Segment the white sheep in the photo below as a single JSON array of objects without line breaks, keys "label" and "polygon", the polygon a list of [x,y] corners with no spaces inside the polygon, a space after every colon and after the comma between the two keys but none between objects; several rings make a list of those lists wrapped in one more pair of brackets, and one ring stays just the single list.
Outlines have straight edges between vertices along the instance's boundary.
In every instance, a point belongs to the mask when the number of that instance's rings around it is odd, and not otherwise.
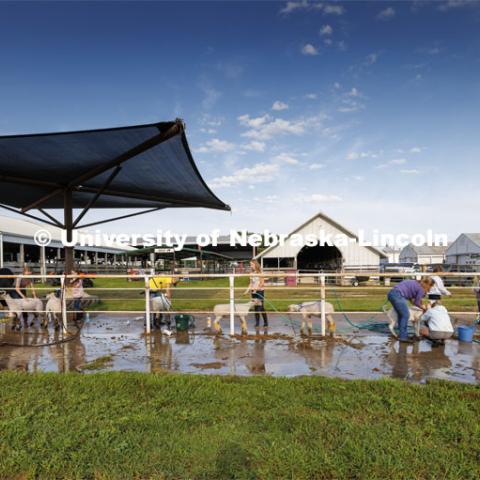
[{"label": "white sheep", "polygon": [[[37,298],[12,298],[9,293],[2,291],[0,294],[0,299],[3,299],[7,304],[9,313],[14,315],[12,329],[20,330],[22,314],[33,312],[34,320],[42,316],[43,310],[43,301]],[[42,317],[42,326],[44,322]],[[33,322],[29,325],[33,326]]]},{"label": "white sheep", "polygon": [[171,302],[165,294],[160,293],[156,296],[152,296],[150,300],[150,305],[151,313],[153,317],[153,326],[160,329],[161,322],[164,314],[166,313],[166,322],[169,327],[170,325],[170,314],[165,312],[170,312],[171,308]]},{"label": "white sheep", "polygon": [[[312,301],[310,302],[306,302],[299,304],[293,304],[289,305],[288,310],[290,312],[298,312],[302,313],[301,333],[303,336],[305,329],[305,324],[308,323],[308,334],[311,335],[312,333],[312,316],[320,317],[321,313],[321,301]],[[334,333],[336,328],[335,323],[331,314],[335,312],[333,305],[329,302],[325,302],[325,309],[326,317],[328,324],[328,328],[330,333]]]},{"label": "white sheep", "polygon": [[[423,310],[415,306],[409,306],[410,317],[408,321],[413,324],[416,338],[420,336],[420,330],[421,318],[423,314]],[[389,320],[389,324],[388,326],[392,334],[395,338],[399,338],[398,337],[394,329],[398,322],[398,315],[396,311],[393,307],[387,310],[386,306],[384,306],[383,309]]]},{"label": "white sheep", "polygon": [[52,322],[56,331],[59,327],[59,321],[57,315],[61,313],[62,307],[60,298],[58,298],[54,292],[53,292],[46,295],[47,302],[45,307],[46,313],[46,322],[44,326],[47,327],[49,322],[53,321]]},{"label": "white sheep", "polygon": [[[247,326],[246,317],[251,309],[257,302],[256,300],[252,300],[246,303],[234,304],[234,310],[235,314],[239,316],[241,323],[241,329],[242,335],[247,335]],[[220,334],[222,331],[220,321],[224,316],[228,316],[230,313],[230,304],[219,304],[214,306],[213,312],[215,316],[213,326],[216,332]]]}]

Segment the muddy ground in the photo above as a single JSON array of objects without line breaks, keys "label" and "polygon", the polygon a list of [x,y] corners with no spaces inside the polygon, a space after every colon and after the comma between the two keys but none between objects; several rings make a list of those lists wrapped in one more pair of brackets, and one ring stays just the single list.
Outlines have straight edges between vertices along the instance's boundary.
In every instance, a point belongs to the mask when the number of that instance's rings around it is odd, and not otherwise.
[{"label": "muddy ground", "polygon": [[[352,379],[356,378],[375,379],[383,377],[394,377],[416,382],[424,382],[433,378],[475,383],[480,381],[480,343],[471,344],[450,340],[442,347],[434,347],[426,339],[411,345],[400,344],[385,333],[354,329],[339,313],[335,315],[338,334],[335,338],[321,338],[316,327],[311,338],[299,336],[299,323],[280,315],[270,315],[270,329],[256,332],[253,326],[253,318],[249,318],[249,336],[236,335],[232,338],[225,333],[217,337],[207,327],[206,316],[197,316],[195,330],[168,336],[156,331],[145,337],[143,317],[113,314],[92,314],[77,337],[70,341],[41,347],[0,345],[0,370],[47,371],[65,372],[69,371],[88,372],[111,370],[158,372],[169,371],[214,374],[289,376],[304,375],[322,375]],[[0,342],[27,345],[51,343],[62,339],[62,334],[55,334],[51,327],[48,333],[35,326],[13,333],[4,321],[0,326]],[[356,324],[365,321],[369,315],[349,316]],[[469,318],[459,318],[459,323],[466,323]],[[228,322],[224,321],[224,332],[228,332]],[[375,321],[382,321],[380,314]],[[74,334],[73,325],[68,328]]]}]

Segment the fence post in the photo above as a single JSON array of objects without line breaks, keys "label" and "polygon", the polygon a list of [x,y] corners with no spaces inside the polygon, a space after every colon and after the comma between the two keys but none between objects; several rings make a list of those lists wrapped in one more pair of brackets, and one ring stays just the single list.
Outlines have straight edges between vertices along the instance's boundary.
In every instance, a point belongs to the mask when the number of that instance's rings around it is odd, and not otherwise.
[{"label": "fence post", "polygon": [[323,273],[320,277],[321,295],[321,335],[325,337],[326,331],[326,320],[325,303],[326,299],[325,276]]},{"label": "fence post", "polygon": [[151,317],[150,310],[150,288],[149,277],[147,274],[145,277],[145,308],[146,324],[145,322],[146,328],[146,333],[148,336],[151,332],[151,328],[150,317]]},{"label": "fence post", "polygon": [[230,335],[233,336],[235,332],[234,318],[235,312],[235,302],[234,279],[234,275],[230,275],[229,278],[229,294],[230,303],[229,301],[230,307]]},{"label": "fence post", "polygon": [[64,274],[61,279],[61,303],[62,325],[62,329],[64,334],[68,333],[67,332],[67,312],[66,289],[67,279],[65,274]]}]

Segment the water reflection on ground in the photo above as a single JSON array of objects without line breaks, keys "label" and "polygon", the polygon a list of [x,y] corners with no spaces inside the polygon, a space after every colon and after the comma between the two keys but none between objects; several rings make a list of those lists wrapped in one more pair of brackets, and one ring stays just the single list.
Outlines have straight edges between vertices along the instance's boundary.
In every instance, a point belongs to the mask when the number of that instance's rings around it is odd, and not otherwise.
[{"label": "water reflection on ground", "polygon": [[[112,370],[159,372],[169,371],[214,374],[290,376],[303,375],[324,375],[351,379],[393,377],[422,383],[430,379],[442,379],[474,383],[480,381],[480,345],[448,341],[445,346],[433,348],[429,342],[423,341],[410,345],[400,344],[386,335],[344,331],[341,337],[323,339],[317,335],[306,339],[293,334],[292,325],[282,316],[271,316],[269,331],[256,334],[253,329],[248,337],[214,336],[207,330],[205,317],[198,318],[195,332],[178,333],[169,337],[156,332],[149,336],[143,335],[143,319],[138,317],[98,314],[86,323],[77,339],[64,343],[55,343],[62,339],[62,334],[51,331],[47,333],[35,327],[13,334],[5,323],[0,325],[0,342],[25,345],[21,347],[6,345],[0,346],[0,370],[43,371],[54,371],[58,372]],[[46,343],[51,345],[40,347],[31,346]],[[342,331],[342,322],[340,316],[337,321]],[[98,358],[106,361],[92,364]]]}]

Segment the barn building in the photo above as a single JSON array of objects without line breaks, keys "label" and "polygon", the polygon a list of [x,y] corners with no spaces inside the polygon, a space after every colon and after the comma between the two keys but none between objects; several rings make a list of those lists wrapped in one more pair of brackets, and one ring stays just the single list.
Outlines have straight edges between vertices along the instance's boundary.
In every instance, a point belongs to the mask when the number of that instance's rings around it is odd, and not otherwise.
[{"label": "barn building", "polygon": [[399,258],[399,263],[411,263],[421,265],[426,265],[443,264],[446,256],[447,246],[430,246],[426,245],[416,246],[410,243],[403,248],[400,253]]},{"label": "barn building", "polygon": [[446,263],[452,265],[480,267],[480,233],[462,233],[449,247],[446,253]]},{"label": "barn building", "polygon": [[[283,245],[270,246],[256,256],[265,270],[293,270],[305,273],[323,271],[368,270],[379,270],[380,260],[387,257],[381,250],[373,247],[360,245],[358,238],[355,234],[323,213],[318,213],[290,233]],[[348,244],[335,246],[325,243],[312,246],[301,246],[293,239],[296,233],[306,238],[309,234],[319,236],[319,231],[333,238],[338,235],[348,239]]]}]

